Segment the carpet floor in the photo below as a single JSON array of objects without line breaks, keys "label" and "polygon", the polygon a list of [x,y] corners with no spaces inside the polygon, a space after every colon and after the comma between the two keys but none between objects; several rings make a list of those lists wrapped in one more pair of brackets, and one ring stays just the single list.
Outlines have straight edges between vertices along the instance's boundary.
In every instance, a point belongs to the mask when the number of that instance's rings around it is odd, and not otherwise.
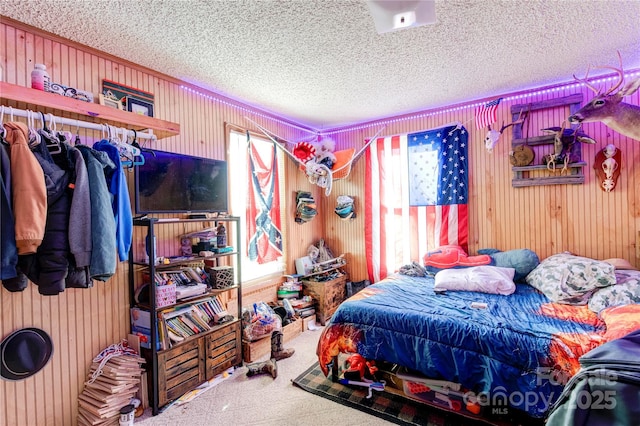
[{"label": "carpet floor", "polygon": [[[303,332],[299,336],[285,344],[285,348],[295,348],[295,354],[290,358],[278,361],[278,376],[274,380],[270,375],[246,376],[247,367],[239,367],[225,380],[183,405],[169,404],[158,416],[152,416],[148,408],[143,416],[135,419],[135,424],[143,426],[243,426],[247,425],[280,426],[325,426],[329,425],[376,426],[399,424],[430,426],[458,426],[487,424],[451,414],[388,392],[379,393],[374,391],[371,400],[367,400],[365,390],[353,389],[332,382],[321,373],[317,365],[316,347],[321,330]],[[542,423],[525,422],[513,422],[509,425],[530,425]],[[268,359],[267,355],[257,361]]]},{"label": "carpet floor", "polygon": [[229,378],[184,405],[169,405],[158,416],[152,416],[149,408],[143,416],[135,419],[136,426],[252,426],[317,426],[338,425],[361,426],[383,426],[393,424],[388,421],[317,396],[303,390],[291,382],[317,360],[315,352],[321,330],[304,332],[285,344],[285,348],[295,348],[295,354],[290,358],[278,361],[278,377],[274,380],[270,375],[246,376],[247,367],[237,368]]}]

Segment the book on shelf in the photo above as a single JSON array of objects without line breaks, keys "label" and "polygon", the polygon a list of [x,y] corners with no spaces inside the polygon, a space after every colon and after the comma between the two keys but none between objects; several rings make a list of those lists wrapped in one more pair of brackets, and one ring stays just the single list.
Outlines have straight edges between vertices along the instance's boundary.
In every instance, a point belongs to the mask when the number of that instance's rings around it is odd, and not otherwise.
[{"label": "book on shelf", "polygon": [[174,343],[178,343],[189,337],[211,330],[215,326],[217,321],[228,314],[221,301],[219,295],[193,303],[186,306],[164,310],[158,313],[159,326],[161,342],[161,348],[166,349],[171,348]]}]

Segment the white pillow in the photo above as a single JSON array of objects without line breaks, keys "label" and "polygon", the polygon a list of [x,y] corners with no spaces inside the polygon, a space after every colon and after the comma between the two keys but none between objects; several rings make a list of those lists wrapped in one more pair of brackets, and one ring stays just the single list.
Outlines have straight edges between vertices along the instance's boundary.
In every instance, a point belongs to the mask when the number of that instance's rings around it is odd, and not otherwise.
[{"label": "white pillow", "polygon": [[515,273],[515,268],[508,268],[485,265],[458,269],[447,269],[439,271],[435,276],[435,290],[472,291],[487,293],[507,295],[512,294],[516,288],[513,280]]}]

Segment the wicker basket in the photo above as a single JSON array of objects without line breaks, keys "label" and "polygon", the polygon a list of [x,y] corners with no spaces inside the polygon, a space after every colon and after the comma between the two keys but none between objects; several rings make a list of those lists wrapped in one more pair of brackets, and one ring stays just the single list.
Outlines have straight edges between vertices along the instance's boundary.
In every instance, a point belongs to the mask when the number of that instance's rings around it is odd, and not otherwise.
[{"label": "wicker basket", "polygon": [[226,288],[230,287],[234,285],[234,268],[231,266],[219,266],[215,267],[210,267],[205,270],[210,274],[210,284],[212,288],[219,289]]}]

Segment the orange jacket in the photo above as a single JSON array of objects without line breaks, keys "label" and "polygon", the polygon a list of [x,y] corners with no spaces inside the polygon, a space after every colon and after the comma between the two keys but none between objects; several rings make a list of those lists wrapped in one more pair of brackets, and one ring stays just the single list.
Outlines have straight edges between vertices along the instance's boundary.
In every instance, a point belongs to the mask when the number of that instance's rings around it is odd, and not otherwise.
[{"label": "orange jacket", "polygon": [[6,130],[6,140],[9,144],[10,150],[10,155],[13,211],[15,220],[15,238],[19,256],[34,253],[41,243],[44,236],[47,213],[47,194],[44,173],[40,165],[30,149],[28,143],[28,132],[27,127],[24,123],[11,122],[3,124]]}]

